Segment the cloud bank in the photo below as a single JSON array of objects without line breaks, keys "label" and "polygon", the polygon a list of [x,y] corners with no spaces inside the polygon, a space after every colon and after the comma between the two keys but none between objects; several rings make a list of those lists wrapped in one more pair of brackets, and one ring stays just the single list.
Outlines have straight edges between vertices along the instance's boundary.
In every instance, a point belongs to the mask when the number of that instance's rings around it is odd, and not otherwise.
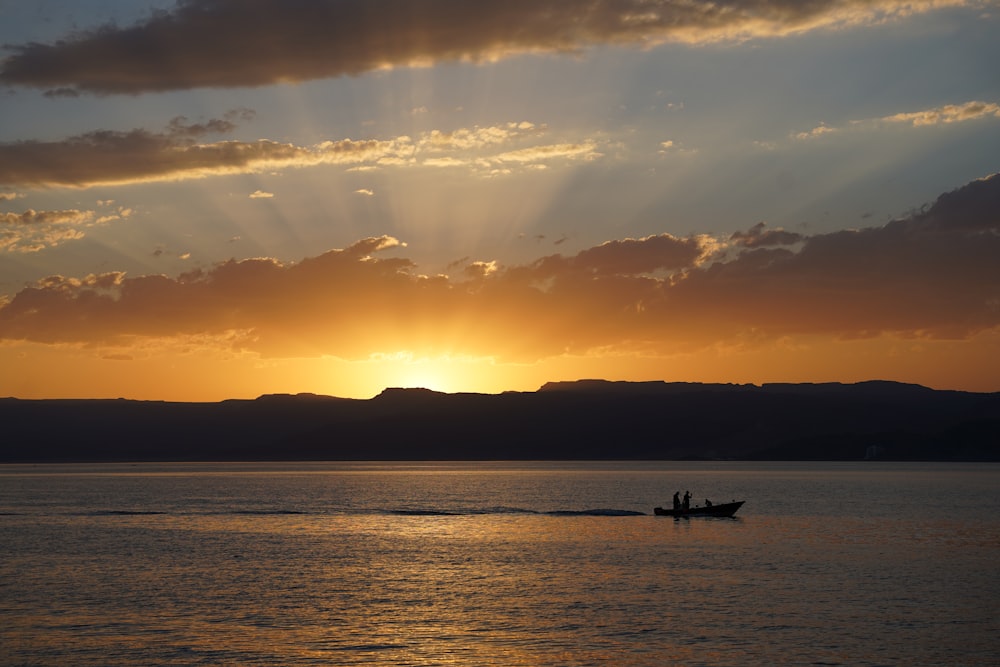
[{"label": "cloud bank", "polygon": [[256,86],[359,74],[381,69],[446,61],[493,61],[513,54],[578,52],[599,44],[650,46],[670,42],[693,44],[776,37],[847,26],[867,25],[951,6],[982,6],[977,0],[833,0],[829,2],[791,2],[787,0],[733,0],[674,2],[663,0],[593,0],[583,3],[555,0],[507,0],[503,2],[472,2],[457,0],[179,0],[173,10],[154,13],[149,19],[129,27],[110,25],[72,34],[52,44],[29,43],[7,47],[13,53],[0,64],[0,84],[46,88],[50,96],[74,96],[82,93],[127,94],[208,87]]},{"label": "cloud bank", "polygon": [[420,275],[414,263],[402,256],[403,244],[390,236],[375,237],[292,264],[266,258],[232,260],[172,278],[160,275],[129,277],[117,271],[77,278],[52,276],[0,303],[0,340],[124,347],[141,340],[195,337],[273,357],[330,355],[357,360],[404,350],[419,354],[465,354],[524,361],[597,350],[662,354],[737,342],[772,341],[783,336],[816,335],[847,339],[889,335],[905,338],[962,339],[1000,326],[1000,175],[992,175],[939,197],[929,208],[879,227],[804,236],[757,225],[726,240],[665,235],[610,241],[572,255],[550,255],[522,265],[502,266],[490,261],[464,261],[457,277]]}]

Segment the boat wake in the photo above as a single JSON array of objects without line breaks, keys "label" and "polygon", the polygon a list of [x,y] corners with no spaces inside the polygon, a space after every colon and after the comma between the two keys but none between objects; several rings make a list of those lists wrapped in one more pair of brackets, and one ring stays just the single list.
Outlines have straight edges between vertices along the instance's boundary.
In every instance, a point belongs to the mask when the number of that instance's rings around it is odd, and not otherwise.
[{"label": "boat wake", "polygon": [[557,516],[646,516],[645,512],[620,509],[589,509],[580,511],[572,510],[561,510],[545,512],[547,514]]},{"label": "boat wake", "polygon": [[260,517],[343,515],[359,514],[422,517],[443,517],[503,515],[526,515],[564,517],[584,516],[613,517],[646,516],[646,512],[624,509],[607,508],[540,510],[502,506],[479,508],[451,508],[413,507],[372,509],[354,508],[333,508],[320,511],[307,511],[285,508],[221,508],[192,512],[179,512],[159,510],[103,509],[81,512],[69,512],[70,515],[100,517],[133,517],[167,515],[237,516]]},{"label": "boat wake", "polygon": [[467,516],[490,515],[515,515],[519,514],[530,515],[565,516],[646,516],[645,512],[622,509],[602,508],[578,510],[553,510],[545,511],[508,507],[495,507],[493,508],[445,510],[439,509],[389,509],[384,512],[388,514],[403,516]]}]

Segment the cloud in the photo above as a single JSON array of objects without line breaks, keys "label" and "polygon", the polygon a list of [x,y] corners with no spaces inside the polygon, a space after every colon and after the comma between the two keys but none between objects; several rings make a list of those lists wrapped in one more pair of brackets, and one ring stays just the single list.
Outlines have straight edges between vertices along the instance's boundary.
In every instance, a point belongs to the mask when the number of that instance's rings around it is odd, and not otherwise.
[{"label": "cloud", "polygon": [[546,128],[527,121],[511,122],[501,125],[485,127],[462,128],[449,132],[434,130],[425,133],[420,136],[417,142],[418,149],[430,152],[440,152],[462,150],[472,150],[501,145],[516,139],[540,135],[545,132]]},{"label": "cloud", "polygon": [[934,232],[969,232],[985,234],[996,234],[1000,225],[1000,173],[970,182],[966,186],[942,195],[929,207],[914,216],[911,221],[914,226]]},{"label": "cloud", "polygon": [[[1000,310],[995,286],[1000,285],[1000,217],[1000,175],[993,175],[943,195],[927,210],[882,226],[805,237],[796,235],[782,240],[802,243],[797,252],[784,247],[764,247],[755,242],[733,260],[716,263],[701,271],[691,272],[673,293],[676,307],[694,312],[705,312],[699,304],[710,303],[717,314],[705,314],[705,324],[712,324],[718,333],[738,327],[770,334],[822,333],[850,337],[865,337],[885,333],[912,337],[963,338],[1000,325]],[[758,225],[742,238],[760,239],[769,234]]]},{"label": "cloud", "polygon": [[801,140],[805,140],[839,132],[839,128],[830,127],[826,125],[820,125],[808,131],[797,133],[794,138]]},{"label": "cloud", "polygon": [[49,89],[49,95],[70,96],[82,91],[101,94],[126,94],[207,87],[256,86],[359,74],[388,68],[454,61],[491,62],[517,53],[576,53],[599,44],[627,45],[647,48],[668,42],[695,44],[779,37],[819,30],[874,24],[952,6],[982,6],[975,0],[840,0],[836,2],[789,2],[785,0],[724,0],[717,2],[669,2],[665,0],[594,0],[583,5],[559,0],[510,0],[506,2],[468,2],[464,0],[428,0],[415,4],[409,0],[179,0],[173,10],[157,12],[144,21],[125,28],[112,24],[70,34],[51,44],[29,43],[6,47],[13,53],[0,64],[0,83]]},{"label": "cloud", "polygon": [[662,156],[669,155],[692,155],[698,152],[697,149],[693,149],[687,148],[672,140],[667,140],[659,143],[658,146],[657,153]]},{"label": "cloud", "polygon": [[211,119],[203,123],[189,123],[187,117],[178,116],[169,121],[166,134],[171,137],[184,138],[196,138],[210,134],[223,134],[231,132],[238,127],[237,121],[251,121],[255,116],[255,111],[248,109],[242,108],[228,111],[221,119]]},{"label": "cloud", "polygon": [[358,189],[354,191],[356,195],[357,194],[369,197],[374,196],[374,191],[370,189],[366,188],[361,188],[363,189]]},{"label": "cloud", "polygon": [[574,159],[592,160],[602,156],[597,150],[597,146],[592,141],[582,143],[568,143],[536,146],[502,153],[487,159],[491,162],[531,164],[536,164],[558,158],[576,160]]},{"label": "cloud", "polygon": [[84,229],[129,217],[132,213],[131,209],[120,207],[116,212],[99,216],[94,211],[73,209],[65,210],[39,211],[29,209],[21,213],[0,213],[0,252],[29,253],[36,252],[59,245],[64,242],[84,238]]},{"label": "cloud", "polygon": [[133,130],[128,132],[98,131],[55,142],[28,141],[0,144],[0,183],[29,187],[63,186],[78,187],[192,179],[216,175],[251,173],[276,169],[313,166],[321,164],[351,164],[376,160],[380,157],[408,150],[407,146],[394,142],[344,140],[327,142],[314,147],[304,147],[262,139],[254,142],[227,141],[200,144],[172,133],[153,133],[143,130]]},{"label": "cloud", "polygon": [[496,261],[475,261],[464,266],[462,270],[464,275],[469,278],[478,279],[485,278],[497,272],[499,267]]},{"label": "cloud", "polygon": [[0,224],[11,225],[32,225],[85,223],[93,219],[94,211],[67,210],[53,211],[37,211],[30,209],[20,214],[12,213],[0,213]]},{"label": "cloud", "polygon": [[981,101],[971,101],[959,104],[951,104],[913,112],[903,112],[874,119],[854,120],[846,127],[831,127],[823,124],[808,131],[796,133],[793,138],[800,140],[808,140],[830,134],[840,133],[848,129],[870,129],[893,124],[907,124],[913,127],[959,123],[986,118],[1000,118],[1000,105]]},{"label": "cloud", "polygon": [[19,198],[24,196],[22,194],[14,192],[0,192],[0,202],[8,201],[12,201]]},{"label": "cloud", "polygon": [[1000,118],[1000,104],[977,101],[971,101],[957,105],[947,105],[922,111],[907,113],[901,113],[882,118],[882,122],[893,123],[908,123],[915,127],[927,125],[948,124],[973,120],[990,116]]},{"label": "cloud", "polygon": [[[0,143],[0,185],[23,187],[85,187],[194,179],[231,174],[257,173],[289,168],[302,168],[323,165],[342,165],[351,169],[429,166],[465,166],[479,170],[499,162],[516,162],[528,167],[552,161],[582,159],[591,160],[601,156],[592,140],[577,144],[538,144],[547,129],[528,122],[513,122],[491,127],[460,128],[450,132],[434,131],[382,140],[328,140],[310,147],[261,139],[253,142],[231,141],[200,143],[195,139],[206,134],[233,130],[236,120],[249,118],[253,112],[238,109],[222,118],[194,124],[182,117],[174,118],[163,132],[155,133],[140,128],[125,132],[100,130],[58,141],[24,141]],[[510,152],[499,151],[501,147],[533,144]]]},{"label": "cloud", "polygon": [[62,98],[79,98],[83,94],[78,90],[74,88],[64,87],[47,90],[43,93],[43,96],[51,99]]},{"label": "cloud", "polygon": [[766,223],[760,222],[755,225],[745,232],[739,231],[732,234],[729,240],[735,245],[749,248],[783,246],[793,245],[806,240],[802,235],[780,229],[770,230],[766,228]]},{"label": "cloud", "polygon": [[521,361],[595,350],[665,354],[750,340],[773,341],[785,336],[814,335],[848,339],[886,335],[908,338],[962,339],[1000,327],[1000,262],[1000,175],[992,175],[945,194],[919,212],[878,227],[805,236],[757,225],[724,243],[702,236],[680,238],[665,234],[638,239],[613,240],[570,255],[554,254],[512,267],[487,260],[457,263],[455,277],[421,275],[397,238],[374,237],[291,264],[268,258],[232,260],[172,277],[157,275],[130,277],[114,272],[77,279],[55,275],[15,294],[0,309],[0,340],[123,346],[141,340],[198,336],[224,341],[227,346],[271,356],[334,356],[357,359],[405,350],[428,355],[458,353]]},{"label": "cloud", "polygon": [[703,253],[703,247],[697,238],[680,239],[669,234],[662,234],[639,239],[629,239],[609,241],[595,247],[582,251],[573,258],[573,267],[598,274],[611,275],[634,275],[652,273],[663,270],[670,271],[693,266]]},{"label": "cloud", "polygon": [[451,157],[443,157],[439,158],[429,158],[423,161],[424,166],[433,167],[445,168],[452,167],[463,167],[468,165],[467,161],[459,158]]},{"label": "cloud", "polygon": [[247,197],[254,199],[269,199],[274,197],[274,193],[267,192],[260,190],[256,190]]}]

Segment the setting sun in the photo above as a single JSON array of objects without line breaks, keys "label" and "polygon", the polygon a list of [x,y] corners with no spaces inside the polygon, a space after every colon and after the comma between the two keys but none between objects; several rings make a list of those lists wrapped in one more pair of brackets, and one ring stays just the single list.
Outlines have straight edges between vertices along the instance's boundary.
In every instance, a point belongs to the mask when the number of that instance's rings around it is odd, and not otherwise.
[{"label": "setting sun", "polygon": [[463,377],[462,369],[459,364],[447,358],[420,358],[406,352],[399,353],[372,360],[381,370],[379,372],[385,380],[381,384],[386,387],[415,388],[422,388],[440,392],[453,392],[462,391],[469,386],[468,378]]}]

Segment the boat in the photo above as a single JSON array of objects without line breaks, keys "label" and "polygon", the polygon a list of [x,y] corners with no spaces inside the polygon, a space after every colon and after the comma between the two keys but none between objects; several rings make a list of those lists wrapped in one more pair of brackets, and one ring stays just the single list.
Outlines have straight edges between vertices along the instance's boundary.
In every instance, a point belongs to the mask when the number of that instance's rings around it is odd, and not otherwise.
[{"label": "boat", "polygon": [[733,501],[733,502],[693,507],[686,509],[667,509],[660,507],[654,507],[654,513],[657,516],[671,516],[676,518],[699,517],[732,517],[746,501]]}]

